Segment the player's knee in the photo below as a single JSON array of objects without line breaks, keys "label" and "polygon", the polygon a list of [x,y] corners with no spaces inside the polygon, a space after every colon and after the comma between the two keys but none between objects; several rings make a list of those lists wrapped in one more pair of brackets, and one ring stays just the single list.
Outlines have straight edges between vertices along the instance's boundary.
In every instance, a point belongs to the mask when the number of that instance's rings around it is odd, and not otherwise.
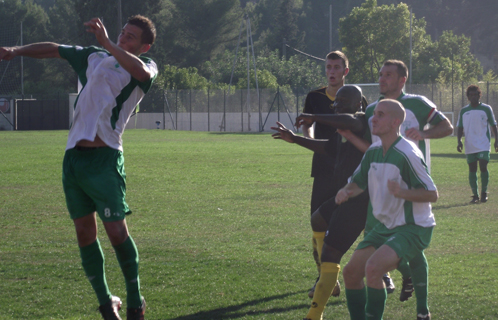
[{"label": "player's knee", "polygon": [[367,261],[365,268],[365,275],[368,281],[370,279],[382,278],[382,277],[387,271],[388,270],[384,270],[376,263],[371,261]]},{"label": "player's knee", "polygon": [[364,272],[363,271],[364,267],[357,264],[348,263],[344,268],[343,271],[343,277],[346,284],[351,283],[355,283],[362,280]]},{"label": "player's knee", "polygon": [[311,217],[311,226],[313,231],[318,232],[324,232],[327,230],[328,226],[327,222],[325,220],[321,215],[318,209],[317,211],[315,211]]},{"label": "player's knee", "polygon": [[324,243],[324,245],[322,249],[322,253],[321,258],[322,262],[328,262],[335,263],[339,264],[343,255],[344,254],[326,243]]}]

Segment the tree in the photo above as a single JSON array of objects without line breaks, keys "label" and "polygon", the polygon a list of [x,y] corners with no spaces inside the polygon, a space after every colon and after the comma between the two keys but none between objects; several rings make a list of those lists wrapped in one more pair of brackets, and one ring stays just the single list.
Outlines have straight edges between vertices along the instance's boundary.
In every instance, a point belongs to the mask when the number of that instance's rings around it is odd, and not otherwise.
[{"label": "tree", "polygon": [[172,0],[173,5],[172,10],[172,14],[174,18],[169,26],[174,32],[175,36],[171,44],[174,49],[170,56],[172,63],[181,66],[199,66],[205,61],[210,60],[213,55],[223,51],[226,46],[235,42],[238,36],[239,27],[243,16],[238,0]]},{"label": "tree", "polygon": [[[348,77],[351,82],[376,82],[378,78],[378,72],[386,59],[394,59],[403,60],[408,66],[410,59],[410,12],[406,4],[377,6],[377,0],[367,0],[361,7],[353,9],[349,15],[340,21],[340,38],[344,46],[343,51],[349,56],[351,73]],[[413,83],[425,83],[439,79],[438,81],[448,81],[452,76],[454,81],[475,79],[482,74],[479,63],[470,52],[470,39],[463,36],[459,37],[450,32],[444,32],[439,41],[433,42],[425,31],[425,20],[412,17],[412,72],[410,76]]]},{"label": "tree", "polygon": [[275,1],[263,1],[257,8],[254,13],[256,20],[256,24],[261,32],[257,42],[257,48],[261,49],[266,48],[271,51],[278,49],[282,50],[284,38],[286,44],[296,48],[303,49],[305,33],[299,30],[298,23],[299,16],[298,12],[299,8],[294,4],[294,0],[280,0],[279,2]]}]

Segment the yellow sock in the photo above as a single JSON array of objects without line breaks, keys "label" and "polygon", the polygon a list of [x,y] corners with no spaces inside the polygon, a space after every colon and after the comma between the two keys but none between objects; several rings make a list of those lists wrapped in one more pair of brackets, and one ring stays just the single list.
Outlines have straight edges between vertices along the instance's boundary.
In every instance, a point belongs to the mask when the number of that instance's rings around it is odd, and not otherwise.
[{"label": "yellow sock", "polygon": [[307,315],[305,319],[316,320],[321,320],[324,309],[333,289],[337,282],[340,270],[340,265],[335,263],[326,262],[322,262],[321,267],[320,279],[316,285],[314,295],[311,306]]},{"label": "yellow sock", "polygon": [[325,232],[313,232],[313,238],[315,243],[316,241],[316,247],[318,254],[318,258],[320,262],[321,260],[321,256],[324,242]]},{"label": "yellow sock", "polygon": [[317,268],[318,274],[320,274],[320,262],[318,253],[317,248],[317,243],[315,238],[313,237],[312,237],[313,255],[313,257],[315,261]]}]

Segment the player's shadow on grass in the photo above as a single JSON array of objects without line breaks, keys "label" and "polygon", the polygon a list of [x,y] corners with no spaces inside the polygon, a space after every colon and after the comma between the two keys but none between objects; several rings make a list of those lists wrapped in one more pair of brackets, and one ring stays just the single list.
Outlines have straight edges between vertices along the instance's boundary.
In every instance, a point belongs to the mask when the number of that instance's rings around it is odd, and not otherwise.
[{"label": "player's shadow on grass", "polygon": [[[201,311],[194,314],[177,317],[170,320],[207,320],[230,319],[237,319],[249,315],[261,315],[280,313],[292,310],[305,309],[309,308],[310,303],[305,303],[288,307],[279,307],[269,308],[263,307],[259,310],[241,311],[241,309],[258,306],[260,304],[275,300],[280,300],[296,294],[302,294],[304,298],[306,291],[300,291],[296,292],[272,296],[260,299],[250,301],[237,305],[205,311]],[[331,305],[330,301],[327,305]],[[333,303],[332,304],[340,303],[339,302]]]}]

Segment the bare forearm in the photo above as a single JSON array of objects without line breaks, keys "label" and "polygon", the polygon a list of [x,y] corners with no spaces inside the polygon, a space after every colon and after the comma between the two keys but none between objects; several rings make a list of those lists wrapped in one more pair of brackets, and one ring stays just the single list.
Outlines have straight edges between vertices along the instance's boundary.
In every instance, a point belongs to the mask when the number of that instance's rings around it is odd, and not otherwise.
[{"label": "bare forearm", "polygon": [[434,126],[428,129],[423,131],[423,138],[426,139],[433,139],[442,138],[451,135],[453,132],[453,127],[447,118]]},{"label": "bare forearm", "polygon": [[401,198],[407,201],[416,202],[436,202],[438,198],[438,193],[436,190],[416,189],[400,189],[398,193],[394,196]]},{"label": "bare forearm", "polygon": [[40,59],[49,58],[60,58],[58,50],[59,44],[51,42],[39,42],[41,43],[36,43],[23,46],[15,47],[13,48],[13,52],[15,56],[22,56]]},{"label": "bare forearm", "polygon": [[147,69],[145,64],[136,56],[122,49],[115,44],[111,41],[110,41],[104,45],[104,48],[110,52],[124,69],[129,72],[132,77],[142,82],[149,80],[151,76]]},{"label": "bare forearm", "polygon": [[310,150],[314,152],[321,153],[326,153],[325,148],[327,141],[328,140],[314,139],[296,135],[293,140],[297,144]]}]

